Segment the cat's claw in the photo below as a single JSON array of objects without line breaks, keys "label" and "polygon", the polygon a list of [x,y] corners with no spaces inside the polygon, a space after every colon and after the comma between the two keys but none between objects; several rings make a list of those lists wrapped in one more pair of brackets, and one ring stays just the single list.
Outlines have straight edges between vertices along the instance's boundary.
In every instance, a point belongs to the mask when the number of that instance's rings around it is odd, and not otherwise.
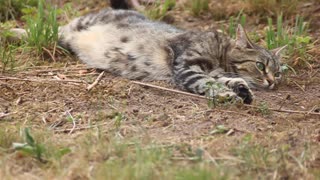
[{"label": "cat's claw", "polygon": [[251,104],[253,100],[254,95],[253,94],[249,87],[247,85],[243,84],[240,84],[238,85],[233,88],[235,93],[241,98],[242,98],[243,102],[246,104]]}]

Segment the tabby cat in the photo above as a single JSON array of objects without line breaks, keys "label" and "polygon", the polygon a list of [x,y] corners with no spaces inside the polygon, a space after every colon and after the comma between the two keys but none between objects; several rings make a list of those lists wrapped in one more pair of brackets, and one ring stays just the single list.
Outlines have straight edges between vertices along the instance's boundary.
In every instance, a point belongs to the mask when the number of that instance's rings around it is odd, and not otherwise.
[{"label": "tabby cat", "polygon": [[[250,104],[253,99],[253,94],[250,88],[256,88],[273,89],[279,82],[281,78],[280,57],[280,52],[284,47],[269,51],[251,42],[248,38],[242,26],[238,25],[235,41],[222,33],[215,31],[211,31],[203,32],[199,31],[183,30],[164,23],[152,21],[137,12],[130,10],[117,10],[107,9],[99,12],[86,15],[75,19],[67,25],[60,27],[59,31],[60,35],[59,44],[69,50],[79,57],[80,60],[92,67],[100,69],[131,79],[144,81],[161,80],[170,81],[176,84],[180,88],[187,91],[198,94],[203,95],[207,93],[214,98],[217,97],[236,98],[240,97],[244,103]],[[218,88],[208,88],[209,84],[216,84]]]}]

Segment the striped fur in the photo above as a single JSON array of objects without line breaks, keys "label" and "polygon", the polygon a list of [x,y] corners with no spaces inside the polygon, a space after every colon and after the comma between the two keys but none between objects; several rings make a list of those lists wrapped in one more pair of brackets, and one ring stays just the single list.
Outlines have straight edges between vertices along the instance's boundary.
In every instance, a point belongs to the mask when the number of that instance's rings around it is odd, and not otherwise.
[{"label": "striped fur", "polygon": [[[68,24],[60,28],[60,44],[73,52],[85,63],[92,67],[102,69],[127,78],[146,81],[159,80],[164,80],[173,82],[182,89],[193,93],[204,94],[208,91],[208,82],[222,84],[222,88],[210,90],[212,96],[222,96],[241,97],[245,103],[252,103],[253,96],[250,87],[254,87],[272,89],[279,82],[281,70],[280,71],[279,55],[280,49],[273,51],[269,51],[254,44],[248,39],[245,32],[241,26],[238,27],[237,35],[237,39],[233,40],[221,33],[214,31],[206,32],[182,30],[163,23],[151,21],[135,11],[117,10],[108,9],[95,14],[91,14],[77,18]],[[257,67],[257,62],[261,63],[266,67],[263,69]]]}]

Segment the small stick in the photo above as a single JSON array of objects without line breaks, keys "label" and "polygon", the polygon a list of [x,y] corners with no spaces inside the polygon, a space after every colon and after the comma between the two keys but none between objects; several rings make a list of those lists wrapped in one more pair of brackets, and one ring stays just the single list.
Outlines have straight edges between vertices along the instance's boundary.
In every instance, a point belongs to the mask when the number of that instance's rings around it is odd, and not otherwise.
[{"label": "small stick", "polygon": [[42,122],[43,120],[44,124],[47,124],[46,118],[44,117],[42,117]]},{"label": "small stick", "polygon": [[194,97],[202,99],[208,99],[207,97],[203,96],[190,93],[178,90],[171,89],[158,86],[150,84],[140,82],[136,81],[131,81],[132,83],[148,87],[150,87],[162,90],[171,92],[185,95]]},{"label": "small stick", "polygon": [[105,72],[106,71],[102,71],[95,81],[86,88],[87,90],[88,91],[89,91],[99,83],[103,77],[103,76]]},{"label": "small stick", "polygon": [[[83,70],[87,70],[91,68],[82,67],[70,68],[67,67],[67,68],[60,69],[62,68],[58,69],[54,69],[50,67],[46,66],[42,68],[48,68],[46,69],[40,69],[29,71],[22,72],[22,74],[40,73],[52,72],[67,71],[72,71]],[[28,70],[30,69],[34,69],[32,68],[27,68]]]},{"label": "small stick", "polygon": [[[290,110],[280,109],[268,108],[268,110],[279,112],[290,113],[301,114],[310,115],[308,114],[313,115],[319,115],[320,117],[320,113],[313,112],[307,111],[302,111]],[[244,106],[249,107],[255,108],[257,109],[260,107],[252,105],[244,104]]]},{"label": "small stick", "polygon": [[[74,128],[73,131],[80,130],[88,129],[97,127],[105,125],[108,125],[113,122],[112,120],[112,122],[108,122],[95,125],[90,125],[82,127]],[[55,129],[52,131],[59,132],[69,132],[73,129],[72,128],[70,129]]]},{"label": "small stick", "polygon": [[49,50],[44,47],[42,47],[43,50],[47,52],[54,62],[56,62],[56,59],[55,58]]},{"label": "small stick", "polygon": [[52,54],[54,58],[55,56],[57,44],[57,42],[54,43],[53,53]]},{"label": "small stick", "polygon": [[219,165],[216,160],[217,159],[213,158],[209,152],[203,149],[204,153],[208,156],[209,160],[216,166],[219,167]]},{"label": "small stick", "polygon": [[67,111],[66,110],[66,114],[72,119],[73,125],[72,129],[69,131],[68,135],[72,134],[72,133],[76,127],[76,123],[74,118],[71,114],[70,112],[73,110],[71,109]]},{"label": "small stick", "polygon": [[[175,90],[158,86],[145,83],[135,81],[131,81],[132,83],[140,85],[154,88],[162,90],[171,92],[185,95],[202,99],[208,99],[207,97],[194,94],[186,92],[181,91],[179,90]],[[268,108],[269,110],[278,112],[291,113],[301,114],[312,115],[319,115],[320,117],[320,113],[306,111],[302,111],[288,110],[280,109]],[[245,104],[243,104],[243,106],[248,107],[254,108],[258,109],[259,107],[257,106]]]},{"label": "small stick", "polygon": [[290,81],[292,82],[299,88],[304,92],[305,92],[305,89],[300,85],[296,82],[294,81]]},{"label": "small stick", "polygon": [[0,113],[0,119],[10,115],[13,113]]},{"label": "small stick", "polygon": [[0,76],[0,80],[12,80],[21,81],[36,82],[40,83],[53,82],[67,82],[78,83],[82,83],[87,84],[87,82],[80,80],[66,80],[50,79],[31,79],[11,77],[6,77],[2,76],[1,78]]},{"label": "small stick", "polygon": [[[99,75],[99,73],[88,73],[84,74],[67,74],[64,76],[69,77],[82,77],[86,76]],[[42,76],[47,77],[45,76],[49,77],[52,77],[52,74],[38,74],[38,76]]]}]

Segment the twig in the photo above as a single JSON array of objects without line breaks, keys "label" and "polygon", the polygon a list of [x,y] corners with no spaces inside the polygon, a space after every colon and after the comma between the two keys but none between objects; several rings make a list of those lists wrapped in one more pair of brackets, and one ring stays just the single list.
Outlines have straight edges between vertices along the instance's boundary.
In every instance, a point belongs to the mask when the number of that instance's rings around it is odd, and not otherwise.
[{"label": "twig", "polygon": [[305,92],[305,89],[300,85],[296,82],[294,81],[290,81],[292,82],[299,88],[304,92]]},{"label": "twig", "polygon": [[45,118],[46,117],[42,117],[42,122],[43,120],[44,124],[47,124],[47,122]]},{"label": "twig", "polygon": [[171,89],[158,86],[150,84],[140,82],[136,81],[131,81],[132,83],[148,87],[150,87],[162,90],[171,92],[185,95],[194,97],[202,99],[208,99],[207,97],[203,96],[190,93],[182,91]]},{"label": "twig", "polygon": [[0,119],[10,115],[13,113],[0,113]]},{"label": "twig", "polygon": [[55,56],[57,44],[57,42],[54,43],[53,53],[52,54],[54,58]]},{"label": "twig", "polygon": [[103,76],[105,72],[106,71],[102,71],[95,81],[86,88],[87,90],[88,91],[89,91],[99,83],[103,77]]},{"label": "twig", "polygon": [[44,47],[42,47],[43,50],[47,52],[54,62],[56,62],[56,59],[55,58],[49,50]]},{"label": "twig", "polygon": [[[110,121],[112,122],[108,122],[95,125],[90,125],[82,127],[74,128],[73,131],[80,130],[89,129],[105,125],[108,125],[114,121]],[[72,128],[70,129],[55,129],[52,131],[59,132],[69,132],[73,129]]]},{"label": "twig", "polygon": [[87,84],[87,82],[80,80],[66,80],[50,79],[30,79],[22,78],[10,77],[6,77],[2,76],[1,78],[0,76],[0,80],[12,80],[21,81],[36,82],[41,83],[56,82],[65,82],[80,83]]},{"label": "twig", "polygon": [[[62,68],[58,69],[53,69],[53,68],[48,66],[44,66],[44,67],[41,68],[48,68],[46,69],[41,69],[29,71],[22,72],[22,74],[26,74],[39,73],[54,72],[65,71],[72,71],[83,70],[87,70],[91,68],[83,67],[67,68],[69,67],[65,68],[61,69]],[[28,70],[30,69],[34,69],[32,68],[27,68]]]},{"label": "twig", "polygon": [[[65,77],[81,77],[88,76],[97,75],[100,73],[96,73],[92,72],[93,73],[78,74],[66,74]],[[52,77],[52,74],[37,74],[37,76]]]},{"label": "twig", "polygon": [[216,166],[219,167],[219,165],[216,160],[217,159],[213,158],[209,152],[203,149],[204,153],[208,156],[209,160]]},{"label": "twig", "polygon": [[66,110],[66,114],[72,119],[73,125],[72,129],[70,130],[68,134],[71,135],[69,134],[73,134],[72,133],[76,127],[76,123],[74,118],[71,114],[70,112],[73,110],[71,109],[67,111]]},{"label": "twig", "polygon": [[[280,109],[268,108],[268,110],[279,112],[290,113],[300,114],[311,115],[319,115],[320,117],[320,113],[313,112],[307,111],[302,111],[290,110]],[[261,108],[257,106],[244,104],[244,106],[258,109]]]},{"label": "twig", "polygon": [[[162,90],[171,92],[185,95],[198,98],[201,99],[208,99],[207,97],[194,94],[186,92],[181,91],[179,90],[175,90],[158,86],[145,83],[135,81],[131,81],[132,83],[140,85],[154,88]],[[280,109],[268,108],[269,110],[278,112],[291,113],[299,114],[312,115],[319,115],[320,117],[320,113],[305,111],[300,111],[290,110]],[[260,107],[252,105],[244,104],[243,105],[243,106],[253,108],[259,109]]]}]

